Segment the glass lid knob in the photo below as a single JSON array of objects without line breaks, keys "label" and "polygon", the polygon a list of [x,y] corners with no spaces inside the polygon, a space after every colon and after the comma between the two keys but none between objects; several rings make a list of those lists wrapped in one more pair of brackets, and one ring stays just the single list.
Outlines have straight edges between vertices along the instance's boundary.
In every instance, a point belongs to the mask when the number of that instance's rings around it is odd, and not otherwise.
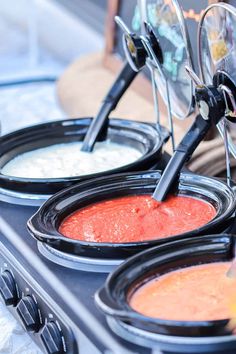
[{"label": "glass lid knob", "polygon": [[122,19],[118,16],[115,16],[115,21],[119,27],[120,27],[123,32],[123,46],[126,58],[132,69],[137,72],[145,66],[147,54],[142,42],[140,38],[137,34],[131,32],[127,26]]}]

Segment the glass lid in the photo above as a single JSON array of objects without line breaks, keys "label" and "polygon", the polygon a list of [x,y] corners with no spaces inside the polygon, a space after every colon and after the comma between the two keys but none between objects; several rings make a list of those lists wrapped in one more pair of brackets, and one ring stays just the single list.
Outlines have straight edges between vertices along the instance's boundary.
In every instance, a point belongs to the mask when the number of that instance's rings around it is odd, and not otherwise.
[{"label": "glass lid", "polygon": [[236,82],[236,9],[232,6],[227,4],[219,3],[210,6],[206,9],[199,23],[198,40],[198,45],[199,67],[200,73],[205,84],[212,84],[213,77],[217,71],[224,71],[229,75],[234,82]]},{"label": "glass lid", "polygon": [[159,69],[155,70],[155,76],[156,84],[166,104],[168,102],[165,79],[168,84],[171,109],[173,115],[180,119],[186,118],[193,111],[193,89],[192,82],[185,69],[185,65],[192,67],[192,61],[190,53],[190,45],[187,31],[183,15],[182,10],[176,0],[140,0],[141,19],[143,23],[146,22],[151,25],[155,35],[159,42],[160,47],[162,51],[163,60],[159,63],[162,73],[161,74]]},{"label": "glass lid", "polygon": [[[218,124],[218,129],[223,137],[228,139],[229,148],[233,156],[236,158],[236,125],[235,112],[236,90],[236,10],[233,6],[223,3],[218,3],[209,6],[203,14],[199,23],[198,36],[198,48],[199,70],[204,84],[209,85],[213,84],[218,87],[224,87],[227,98],[230,113],[226,119]],[[224,127],[225,123],[228,127]],[[226,137],[226,132],[228,136]]]}]

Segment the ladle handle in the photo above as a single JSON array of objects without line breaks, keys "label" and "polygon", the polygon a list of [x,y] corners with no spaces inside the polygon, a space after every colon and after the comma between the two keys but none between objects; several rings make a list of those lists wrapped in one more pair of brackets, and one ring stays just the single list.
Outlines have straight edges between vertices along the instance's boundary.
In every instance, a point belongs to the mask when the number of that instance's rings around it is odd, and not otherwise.
[{"label": "ladle handle", "polygon": [[93,148],[96,141],[103,132],[104,134],[104,130],[107,127],[108,117],[112,110],[116,108],[117,104],[124,93],[136,76],[138,74],[130,67],[129,63],[125,63],[122,69],[108,93],[103,101],[102,105],[97,115],[93,120],[87,132],[82,145],[81,151],[88,152],[92,152]]},{"label": "ladle handle", "polygon": [[204,120],[201,115],[197,115],[196,119],[190,128],[188,132],[184,137],[176,149],[173,156],[167,165],[155,190],[153,194],[153,198],[158,201],[162,201],[165,199],[173,184],[177,178],[183,166],[190,158],[196,148],[203,139],[210,128],[211,124],[209,120]]}]

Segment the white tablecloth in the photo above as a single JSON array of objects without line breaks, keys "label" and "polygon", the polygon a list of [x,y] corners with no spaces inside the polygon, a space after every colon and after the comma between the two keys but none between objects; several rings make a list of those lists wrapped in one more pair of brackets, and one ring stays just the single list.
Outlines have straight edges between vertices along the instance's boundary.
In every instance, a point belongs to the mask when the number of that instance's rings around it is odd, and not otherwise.
[{"label": "white tablecloth", "polygon": [[0,354],[40,354],[42,353],[39,349],[34,343],[28,334],[24,330],[17,322],[5,306],[0,302]]}]

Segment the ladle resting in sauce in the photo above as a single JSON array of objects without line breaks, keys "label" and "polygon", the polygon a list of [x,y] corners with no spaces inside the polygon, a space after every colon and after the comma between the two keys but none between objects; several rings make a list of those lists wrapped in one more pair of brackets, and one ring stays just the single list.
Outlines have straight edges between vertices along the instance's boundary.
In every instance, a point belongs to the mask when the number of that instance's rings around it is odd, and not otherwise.
[{"label": "ladle resting in sauce", "polygon": [[129,302],[130,306],[136,311],[149,317],[168,320],[191,321],[206,321],[226,319],[231,317],[230,304],[235,298],[236,280],[228,277],[226,274],[231,262],[217,262],[184,268],[179,270],[173,271],[149,281],[136,290],[130,297]]},{"label": "ladle resting in sauce", "polygon": [[96,203],[77,211],[65,218],[59,228],[60,233],[69,238],[93,242],[116,243],[120,243],[137,242],[161,238],[184,233],[203,226],[215,217],[216,211],[213,206],[206,202],[194,198],[182,196],[171,196],[165,201],[160,203],[152,199],[150,195],[139,195],[117,198]]}]

